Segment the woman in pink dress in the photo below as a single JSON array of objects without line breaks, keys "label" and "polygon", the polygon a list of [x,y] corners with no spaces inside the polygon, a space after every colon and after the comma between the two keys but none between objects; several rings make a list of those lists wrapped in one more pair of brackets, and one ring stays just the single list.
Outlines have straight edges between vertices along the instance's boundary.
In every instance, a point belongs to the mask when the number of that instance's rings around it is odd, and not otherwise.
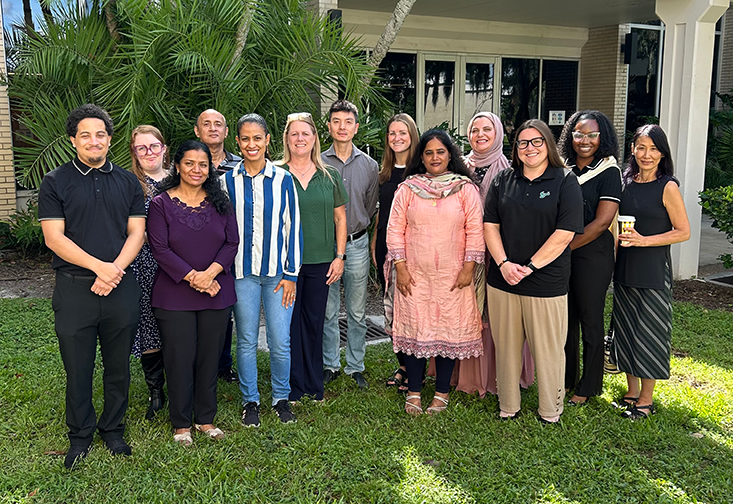
[{"label": "woman in pink dress", "polygon": [[[512,167],[503,152],[504,130],[499,117],[491,112],[479,112],[469,122],[467,132],[471,150],[463,160],[479,187],[482,200],[482,207],[491,182],[497,174],[503,170]],[[488,310],[486,300],[486,285],[485,264],[476,266],[474,278],[477,300],[482,317],[482,331],[484,350],[483,356],[469,359],[457,363],[452,382],[456,389],[469,394],[476,392],[483,398],[487,392],[497,395],[495,350],[488,318]],[[523,364],[520,382],[521,387],[528,388],[534,381],[534,362],[527,343],[523,349]]]},{"label": "woman in pink dress", "polygon": [[435,396],[426,411],[431,414],[445,410],[449,401],[450,382],[455,360],[483,355],[481,319],[474,291],[473,275],[475,264],[484,262],[481,198],[468,170],[462,162],[458,149],[445,131],[434,129],[422,134],[417,150],[406,171],[407,179],[397,187],[387,229],[388,260],[394,263],[396,273],[392,337],[395,352],[404,352],[409,389],[405,407],[406,412],[413,415],[422,414],[421,391],[426,359],[435,357],[436,371]]}]

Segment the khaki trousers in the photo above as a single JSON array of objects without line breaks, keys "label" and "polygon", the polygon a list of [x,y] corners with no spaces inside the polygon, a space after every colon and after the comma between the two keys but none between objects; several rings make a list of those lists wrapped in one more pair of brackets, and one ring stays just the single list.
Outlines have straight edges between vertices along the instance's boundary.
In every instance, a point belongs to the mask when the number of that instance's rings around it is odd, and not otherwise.
[{"label": "khaki trousers", "polygon": [[541,417],[550,418],[560,415],[563,410],[565,358],[564,347],[567,335],[567,295],[547,298],[524,296],[513,294],[488,286],[489,319],[496,352],[497,387],[501,412],[512,415],[518,412],[521,406],[520,381],[522,366],[522,349],[526,338],[535,363],[538,385],[539,407],[538,411]]}]

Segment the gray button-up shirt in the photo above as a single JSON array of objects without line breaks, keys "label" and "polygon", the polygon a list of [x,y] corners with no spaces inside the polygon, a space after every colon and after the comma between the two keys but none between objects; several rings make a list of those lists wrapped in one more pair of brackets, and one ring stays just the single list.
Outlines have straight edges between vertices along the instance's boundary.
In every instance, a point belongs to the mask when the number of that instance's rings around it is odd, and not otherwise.
[{"label": "gray button-up shirt", "polygon": [[379,194],[378,177],[379,167],[376,161],[352,144],[352,152],[350,157],[344,162],[337,156],[333,146],[321,154],[322,162],[337,169],[341,176],[346,190],[350,200],[346,205],[347,233],[351,235],[366,229],[369,225],[375,213]]}]

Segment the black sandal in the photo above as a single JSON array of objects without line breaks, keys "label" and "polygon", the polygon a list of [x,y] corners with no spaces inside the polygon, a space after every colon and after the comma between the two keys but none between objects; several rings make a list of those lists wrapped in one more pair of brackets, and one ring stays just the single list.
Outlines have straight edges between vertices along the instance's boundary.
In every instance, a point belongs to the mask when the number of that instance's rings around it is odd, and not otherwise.
[{"label": "black sandal", "polygon": [[612,406],[615,408],[619,408],[632,409],[635,405],[639,398],[640,397],[630,397],[624,396],[616,402],[612,402]]},{"label": "black sandal", "polygon": [[394,372],[392,376],[386,381],[386,387],[401,386],[406,379],[407,375],[406,371],[398,367]]},{"label": "black sandal", "polygon": [[647,418],[655,413],[655,409],[653,403],[648,405],[635,405],[630,409],[622,413],[622,417],[627,418],[631,420],[643,419]]}]

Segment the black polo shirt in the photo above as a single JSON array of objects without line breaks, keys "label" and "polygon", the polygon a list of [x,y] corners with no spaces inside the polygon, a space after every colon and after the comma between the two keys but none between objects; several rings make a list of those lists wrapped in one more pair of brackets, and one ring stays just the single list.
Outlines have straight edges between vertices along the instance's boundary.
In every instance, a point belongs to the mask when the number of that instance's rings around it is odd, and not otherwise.
[{"label": "black polo shirt", "polygon": [[606,200],[620,203],[622,190],[621,177],[620,170],[613,158],[604,158],[595,160],[582,171],[575,165],[568,164],[568,166],[578,178],[598,169],[600,164],[609,166],[599,174],[589,179],[580,185],[583,197],[583,209],[584,227],[595,220],[598,205],[601,200]]},{"label": "black polo shirt", "polygon": [[[510,261],[524,266],[557,229],[580,233],[584,231],[582,195],[577,179],[569,169],[549,166],[541,176],[532,181],[524,177],[520,170],[504,170],[494,178],[487,195],[483,222],[500,224],[500,232],[505,251]],[[568,246],[555,261],[533,273],[513,287],[507,283],[492,257],[486,279],[492,287],[514,294],[536,297],[553,297],[567,294],[570,271],[570,250]]]},{"label": "black polo shirt", "polygon": [[[77,158],[45,174],[40,188],[38,210],[39,220],[65,220],[65,235],[87,253],[105,262],[110,262],[117,258],[127,238],[127,224],[130,217],[146,217],[144,195],[138,179],[130,172],[108,161],[99,169],[91,168]],[[75,275],[95,276],[92,271],[67,262],[54,254],[52,268]]]}]

